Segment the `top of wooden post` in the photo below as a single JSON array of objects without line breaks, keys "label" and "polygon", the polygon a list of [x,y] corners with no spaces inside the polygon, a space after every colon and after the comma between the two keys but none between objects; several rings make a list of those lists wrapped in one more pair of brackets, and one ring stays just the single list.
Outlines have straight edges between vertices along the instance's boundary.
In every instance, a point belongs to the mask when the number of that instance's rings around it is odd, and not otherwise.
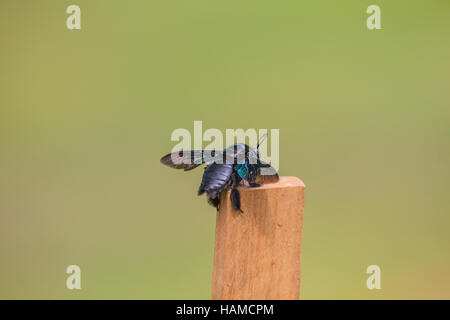
[{"label": "top of wooden post", "polygon": [[[265,180],[264,184],[263,184],[259,187],[252,188],[244,187],[240,187],[239,190],[241,192],[255,191],[263,189],[273,189],[291,187],[298,187],[305,188],[305,184],[299,178],[292,176],[281,176],[278,181],[274,181],[276,182],[270,180],[271,178]],[[256,181],[261,184],[261,178],[260,178]]]},{"label": "top of wooden post", "polygon": [[300,282],[300,259],[303,212],[305,185],[299,178],[289,176],[280,178],[275,182],[266,181],[259,187],[239,187],[241,202],[242,213],[234,209],[230,201],[230,191],[221,194],[220,210],[217,212],[212,299],[298,299]]}]

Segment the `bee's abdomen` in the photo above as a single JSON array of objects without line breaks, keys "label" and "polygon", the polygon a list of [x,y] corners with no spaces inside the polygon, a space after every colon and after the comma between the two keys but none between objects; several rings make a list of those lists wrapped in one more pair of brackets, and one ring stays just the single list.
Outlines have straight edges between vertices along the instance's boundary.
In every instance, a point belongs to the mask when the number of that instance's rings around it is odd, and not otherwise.
[{"label": "bee's abdomen", "polygon": [[201,184],[199,188],[198,193],[200,195],[206,192],[209,197],[214,198],[223,190],[227,188],[230,184],[231,180],[231,176],[233,171],[233,164],[220,164],[212,163],[207,166],[203,175]]}]

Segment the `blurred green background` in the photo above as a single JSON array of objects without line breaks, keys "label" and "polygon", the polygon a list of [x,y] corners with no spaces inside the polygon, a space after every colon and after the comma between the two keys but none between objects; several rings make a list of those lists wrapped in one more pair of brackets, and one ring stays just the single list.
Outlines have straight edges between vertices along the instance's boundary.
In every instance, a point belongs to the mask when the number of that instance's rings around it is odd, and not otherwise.
[{"label": "blurred green background", "polygon": [[[1,0],[0,11],[0,298],[78,299],[82,298],[167,299],[210,299],[216,212],[196,193],[203,170],[182,173],[160,165],[159,158],[174,147],[169,134],[176,128],[193,129],[193,120],[202,120],[204,128],[280,128],[280,174],[299,176],[307,186],[302,255],[301,299],[375,299],[450,298],[450,147],[450,1],[376,1],[210,1],[106,1],[37,1]],[[82,270],[82,290],[66,290],[66,266],[77,263]],[[381,7],[382,30],[369,31],[366,27],[366,7],[375,3]],[[75,3],[81,7],[82,30],[66,29],[66,7]],[[381,290],[367,290],[365,269],[373,263],[381,267]]]}]

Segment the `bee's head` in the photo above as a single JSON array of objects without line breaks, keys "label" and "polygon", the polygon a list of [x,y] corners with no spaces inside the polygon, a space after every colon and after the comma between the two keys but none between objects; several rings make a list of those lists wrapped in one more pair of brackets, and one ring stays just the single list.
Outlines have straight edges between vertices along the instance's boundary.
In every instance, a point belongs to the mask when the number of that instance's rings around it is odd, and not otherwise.
[{"label": "bee's head", "polygon": [[246,157],[249,163],[252,164],[257,165],[259,166],[261,162],[260,161],[260,155],[259,148],[260,146],[267,136],[267,133],[265,133],[260,139],[257,144],[256,148],[253,148],[246,145],[247,149],[246,153]]}]

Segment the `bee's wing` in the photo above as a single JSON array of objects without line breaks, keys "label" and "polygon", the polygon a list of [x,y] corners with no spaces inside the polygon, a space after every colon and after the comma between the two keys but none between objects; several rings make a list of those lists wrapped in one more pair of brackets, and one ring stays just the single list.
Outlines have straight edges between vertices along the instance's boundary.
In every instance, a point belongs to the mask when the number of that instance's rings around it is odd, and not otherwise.
[{"label": "bee's wing", "polygon": [[191,170],[195,168],[204,163],[213,161],[217,158],[222,158],[222,151],[210,150],[191,150],[187,151],[172,152],[166,155],[161,158],[160,162],[163,164],[176,169],[183,169],[186,171]]}]

